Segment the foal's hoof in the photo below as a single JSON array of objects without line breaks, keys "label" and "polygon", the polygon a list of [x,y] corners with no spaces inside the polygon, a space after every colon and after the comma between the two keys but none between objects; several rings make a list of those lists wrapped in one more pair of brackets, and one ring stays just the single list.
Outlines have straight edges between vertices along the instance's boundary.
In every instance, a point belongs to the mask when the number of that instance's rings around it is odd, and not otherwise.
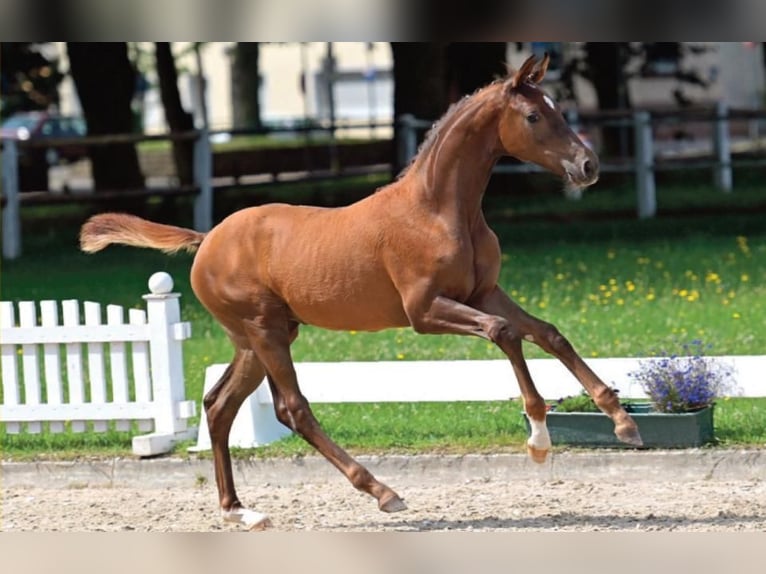
[{"label": "foal's hoof", "polygon": [[620,425],[615,428],[615,436],[622,442],[635,447],[643,447],[643,441],[637,427],[634,422],[632,425]]},{"label": "foal's hoof", "polygon": [[266,516],[264,519],[256,523],[249,527],[249,531],[255,532],[260,531],[264,531],[268,529],[273,527],[272,521]]},{"label": "foal's hoof", "polygon": [[222,510],[221,514],[224,521],[230,523],[239,524],[246,527],[249,531],[262,531],[272,526],[272,523],[268,515],[244,508],[236,508],[231,510]]},{"label": "foal's hoof", "polygon": [[541,464],[545,462],[549,451],[548,449],[538,449],[531,445],[527,444],[527,452],[530,458],[536,463]]},{"label": "foal's hoof", "polygon": [[379,509],[384,512],[390,513],[403,511],[408,509],[403,500],[398,496],[398,495],[394,494],[386,499],[380,501],[379,505]]}]

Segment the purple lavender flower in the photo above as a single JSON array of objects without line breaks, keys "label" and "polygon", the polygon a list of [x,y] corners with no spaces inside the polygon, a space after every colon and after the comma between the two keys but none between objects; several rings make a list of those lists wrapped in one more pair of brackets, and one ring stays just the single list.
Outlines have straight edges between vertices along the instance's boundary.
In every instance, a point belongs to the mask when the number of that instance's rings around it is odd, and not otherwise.
[{"label": "purple lavender flower", "polygon": [[628,376],[640,383],[654,405],[656,410],[662,412],[685,412],[700,409],[713,403],[716,399],[731,389],[732,368],[728,365],[704,356],[702,340],[694,340],[682,346],[682,355],[672,354],[639,362],[639,368]]}]

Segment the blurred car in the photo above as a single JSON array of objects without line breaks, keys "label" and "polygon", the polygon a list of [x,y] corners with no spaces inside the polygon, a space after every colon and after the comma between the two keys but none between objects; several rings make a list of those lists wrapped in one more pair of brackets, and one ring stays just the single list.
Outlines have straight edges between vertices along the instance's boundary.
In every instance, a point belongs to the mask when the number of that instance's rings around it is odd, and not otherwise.
[{"label": "blurred car", "polygon": [[[87,127],[84,119],[76,116],[67,116],[46,112],[25,112],[15,114],[0,125],[0,137],[20,141],[39,139],[69,139],[87,136]],[[56,153],[45,153],[49,164],[55,164],[61,160],[75,161],[87,156],[87,147],[80,145],[69,145],[60,147],[49,148],[49,152]]]},{"label": "blurred car", "polygon": [[[37,111],[18,113],[5,120],[0,127],[0,137],[7,140],[28,141],[47,139],[75,139],[87,135],[86,121],[82,118],[75,116],[66,116],[48,112]],[[87,157],[88,151],[85,145],[74,143],[61,146],[45,147],[19,147],[19,186],[22,191],[48,189],[48,167],[65,162],[74,162]]]}]

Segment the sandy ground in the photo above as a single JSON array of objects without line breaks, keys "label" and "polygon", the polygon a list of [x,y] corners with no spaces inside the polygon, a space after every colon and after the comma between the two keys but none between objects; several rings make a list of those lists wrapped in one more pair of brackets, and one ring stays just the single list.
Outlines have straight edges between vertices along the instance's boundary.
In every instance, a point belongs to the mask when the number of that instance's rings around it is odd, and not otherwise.
[{"label": "sandy ground", "polygon": [[[627,481],[563,480],[520,480],[474,479],[436,484],[398,486],[395,480],[389,480],[407,502],[409,510],[391,515],[379,512],[373,499],[356,491],[342,479],[279,485],[266,483],[239,487],[240,498],[248,505],[271,516],[276,531],[728,531],[766,531],[766,481],[758,479],[740,480],[646,481],[639,478]],[[167,531],[176,532],[242,530],[238,526],[224,524],[218,518],[215,487],[206,481],[182,487],[71,486],[62,489],[19,485],[2,488],[2,531]]]}]

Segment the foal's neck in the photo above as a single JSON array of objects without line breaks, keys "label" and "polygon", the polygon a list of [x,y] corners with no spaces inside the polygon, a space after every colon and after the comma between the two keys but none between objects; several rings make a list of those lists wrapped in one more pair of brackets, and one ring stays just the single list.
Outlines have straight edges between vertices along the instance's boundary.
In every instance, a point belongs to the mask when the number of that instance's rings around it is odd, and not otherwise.
[{"label": "foal's neck", "polygon": [[412,175],[417,178],[417,190],[440,214],[456,222],[472,224],[480,214],[482,198],[495,163],[502,154],[498,133],[499,114],[502,108],[502,100],[492,85],[460,103],[452,115],[448,114],[437,128],[437,133],[433,134],[434,140],[422,153],[413,166]]}]

